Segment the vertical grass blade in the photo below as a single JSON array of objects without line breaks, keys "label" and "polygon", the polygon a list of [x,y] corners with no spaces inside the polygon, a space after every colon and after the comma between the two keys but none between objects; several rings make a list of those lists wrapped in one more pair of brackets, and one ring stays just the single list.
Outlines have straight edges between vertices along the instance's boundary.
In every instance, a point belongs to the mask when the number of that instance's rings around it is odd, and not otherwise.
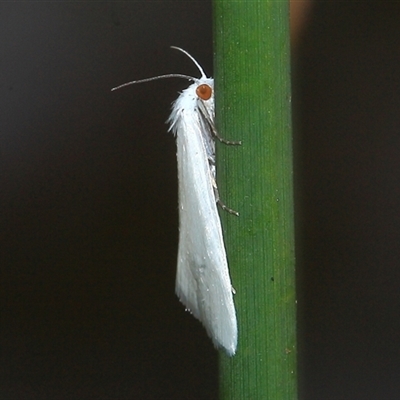
[{"label": "vertical grass blade", "polygon": [[235,297],[239,326],[239,340],[237,354],[230,358],[221,353],[220,366],[220,387],[221,399],[248,399],[295,400],[297,396],[296,368],[294,243],[290,90],[289,5],[288,1],[271,1],[265,0],[243,1],[214,0],[215,79],[216,113],[217,126],[222,137],[229,140],[242,140],[242,146],[218,145],[218,179],[222,201],[232,208],[240,212],[240,218],[221,212],[232,280],[236,293]]}]

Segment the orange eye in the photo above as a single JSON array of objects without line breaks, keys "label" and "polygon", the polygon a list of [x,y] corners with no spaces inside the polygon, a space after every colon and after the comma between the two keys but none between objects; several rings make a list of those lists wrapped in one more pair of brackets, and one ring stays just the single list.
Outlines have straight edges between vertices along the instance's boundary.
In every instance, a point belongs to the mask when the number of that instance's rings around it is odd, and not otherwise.
[{"label": "orange eye", "polygon": [[203,100],[209,100],[212,95],[212,89],[209,85],[205,84],[200,84],[196,89],[196,93],[199,98]]}]

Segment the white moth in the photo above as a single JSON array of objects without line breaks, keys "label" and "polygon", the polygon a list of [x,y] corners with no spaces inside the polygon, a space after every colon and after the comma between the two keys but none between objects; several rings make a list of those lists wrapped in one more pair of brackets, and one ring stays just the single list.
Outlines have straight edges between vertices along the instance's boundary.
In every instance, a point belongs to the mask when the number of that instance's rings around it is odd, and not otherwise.
[{"label": "white moth", "polygon": [[179,187],[179,244],[176,283],[176,293],[180,300],[193,315],[202,322],[216,347],[225,349],[230,356],[234,355],[237,347],[237,324],[231,283],[223,239],[222,230],[217,208],[217,202],[224,209],[238,215],[220,202],[216,181],[215,152],[215,137],[227,144],[240,144],[240,142],[228,142],[219,137],[214,125],[214,96],[213,92],[214,82],[212,78],[208,78],[196,60],[183,49],[171,46],[185,54],[194,62],[201,74],[200,79],[180,74],[169,74],[127,83],[112,89],[113,90],[135,83],[140,83],[163,78],[178,77],[187,79],[193,82],[188,88],[184,90],[173,104],[171,114],[167,121],[170,125],[169,130],[176,135]]}]

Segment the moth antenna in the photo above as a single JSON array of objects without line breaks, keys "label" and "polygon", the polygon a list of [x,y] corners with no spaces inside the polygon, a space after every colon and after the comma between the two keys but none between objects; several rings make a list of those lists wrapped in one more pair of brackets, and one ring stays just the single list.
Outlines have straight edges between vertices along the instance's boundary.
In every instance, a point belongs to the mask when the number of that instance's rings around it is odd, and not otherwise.
[{"label": "moth antenna", "polygon": [[178,77],[176,78],[181,78],[193,81],[196,81],[197,79],[193,77],[187,75],[179,74],[165,74],[167,75],[162,75],[154,77],[147,78],[139,80],[137,80],[125,83],[116,87],[112,88],[111,91],[114,91],[121,88],[134,84],[138,83],[142,83],[160,79]]},{"label": "moth antenna", "polygon": [[171,48],[176,49],[182,52],[186,55],[192,60],[199,70],[202,76],[201,78],[207,78],[207,77],[199,63],[195,60],[193,56],[192,56],[186,51],[181,48],[175,46],[171,46]]}]

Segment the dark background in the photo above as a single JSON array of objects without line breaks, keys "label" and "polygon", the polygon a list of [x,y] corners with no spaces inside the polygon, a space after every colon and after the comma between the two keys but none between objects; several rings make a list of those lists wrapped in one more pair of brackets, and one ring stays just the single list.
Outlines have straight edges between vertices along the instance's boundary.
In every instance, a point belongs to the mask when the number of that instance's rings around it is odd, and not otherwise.
[{"label": "dark background", "polygon": [[[2,3],[0,7],[0,238],[0,399],[215,399],[217,395],[217,355],[200,324],[186,313],[174,294],[178,228],[175,143],[165,124],[171,102],[188,83],[173,79],[144,84],[111,93],[110,88],[127,81],[171,72],[197,74],[192,62],[168,47],[175,44],[191,52],[210,75],[212,71],[212,12],[210,2]],[[399,345],[400,223],[400,131],[400,4],[393,2],[317,2],[293,53],[295,180],[297,231],[300,395],[302,399],[399,399],[400,389]]]}]

